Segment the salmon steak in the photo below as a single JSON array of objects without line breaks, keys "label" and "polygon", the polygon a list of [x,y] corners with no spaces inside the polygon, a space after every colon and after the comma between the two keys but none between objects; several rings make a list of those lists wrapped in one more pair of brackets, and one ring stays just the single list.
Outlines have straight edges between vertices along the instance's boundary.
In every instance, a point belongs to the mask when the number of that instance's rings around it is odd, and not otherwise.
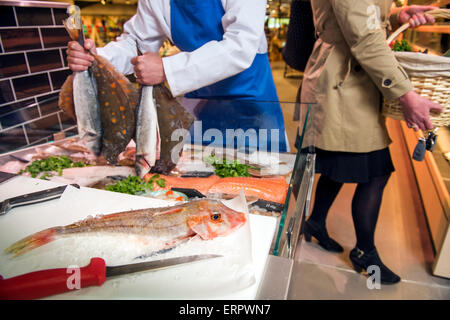
[{"label": "salmon steak", "polygon": [[[278,203],[284,204],[285,202],[288,189],[288,184],[285,178],[281,177],[265,178],[241,177],[233,177],[221,178],[215,175],[205,178],[189,178],[159,175],[159,176],[165,180],[166,185],[164,189],[167,190],[171,188],[185,188],[198,190],[200,192],[205,195],[217,194],[228,195],[239,195],[242,189],[247,197],[252,196],[261,199]],[[153,174],[147,174],[144,178],[145,181],[149,181]]]}]

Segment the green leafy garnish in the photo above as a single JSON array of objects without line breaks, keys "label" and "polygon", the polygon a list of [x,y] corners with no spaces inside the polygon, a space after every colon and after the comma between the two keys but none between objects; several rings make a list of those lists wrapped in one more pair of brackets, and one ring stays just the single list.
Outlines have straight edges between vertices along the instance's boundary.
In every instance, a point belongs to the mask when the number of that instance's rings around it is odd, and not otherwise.
[{"label": "green leafy garnish", "polygon": [[163,179],[158,179],[157,181],[156,179],[156,184],[162,188],[165,188],[166,187],[165,180]]},{"label": "green leafy garnish", "polygon": [[58,172],[59,177],[62,175],[62,170],[68,168],[78,167],[82,167],[87,166],[82,162],[76,162],[72,161],[69,157],[65,156],[52,156],[46,159],[38,160],[34,161],[23,170],[18,173],[21,174],[25,172],[29,172],[34,179],[37,176],[42,172],[45,172],[45,174],[41,176],[41,179],[45,179],[52,176],[52,174],[48,172],[54,171]]},{"label": "green leafy garnish", "polygon": [[409,43],[406,39],[404,39],[399,42],[400,41],[396,41],[392,49],[394,51],[404,51],[409,52],[413,51],[413,50]]},{"label": "green leafy garnish", "polygon": [[160,175],[155,175],[150,178],[148,182],[143,181],[140,177],[136,176],[131,176],[130,174],[127,178],[117,182],[113,185],[110,185],[105,188],[106,190],[116,192],[134,195],[144,194],[147,190],[152,191],[154,188],[154,183],[158,184],[161,187],[165,187],[165,179],[158,179]]},{"label": "green leafy garnish", "polygon": [[226,159],[218,159],[214,156],[210,156],[205,159],[205,162],[214,166],[215,168],[215,174],[221,177],[249,177],[250,175],[249,171],[248,171],[251,166],[245,164],[241,164],[238,160],[230,161]]},{"label": "green leafy garnish", "polygon": [[53,176],[53,175],[47,172],[46,172],[42,174],[40,178],[40,179],[45,180],[49,180],[46,178],[49,178]]}]

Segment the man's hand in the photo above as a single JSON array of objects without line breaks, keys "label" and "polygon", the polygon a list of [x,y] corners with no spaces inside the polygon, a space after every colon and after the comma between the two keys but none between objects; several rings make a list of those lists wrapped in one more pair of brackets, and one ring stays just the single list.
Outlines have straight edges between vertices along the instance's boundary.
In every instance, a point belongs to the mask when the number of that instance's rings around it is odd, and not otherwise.
[{"label": "man's hand", "polygon": [[439,8],[434,6],[430,6],[410,5],[412,6],[407,6],[402,9],[398,15],[398,22],[402,25],[408,22],[410,23],[411,28],[415,28],[421,25],[428,24],[435,24],[435,18],[428,14],[423,13],[430,10],[438,9]]},{"label": "man's hand", "polygon": [[148,52],[140,56],[137,56],[131,59],[131,62],[134,66],[134,72],[138,82],[143,85],[154,85],[159,84],[165,81],[165,76],[162,59],[159,55],[152,52]]},{"label": "man's hand", "polygon": [[77,41],[71,41],[68,43],[67,56],[68,65],[71,70],[75,72],[88,70],[87,69],[91,66],[93,61],[94,61],[94,57],[90,53],[96,54],[96,50],[94,41],[90,39],[86,39],[84,43],[84,49]]},{"label": "man's hand", "polygon": [[429,114],[431,110],[439,112],[439,113],[443,111],[442,106],[427,99],[421,96],[415,92],[411,90],[400,98],[400,103],[402,107],[405,120],[409,128],[413,128],[415,131],[422,130],[432,129],[433,126],[429,118]]}]

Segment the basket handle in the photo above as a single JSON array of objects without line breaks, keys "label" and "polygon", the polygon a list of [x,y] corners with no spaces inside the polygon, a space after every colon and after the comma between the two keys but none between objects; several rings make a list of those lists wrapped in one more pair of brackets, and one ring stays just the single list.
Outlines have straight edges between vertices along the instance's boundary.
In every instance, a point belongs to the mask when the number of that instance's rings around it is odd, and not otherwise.
[{"label": "basket handle", "polygon": [[[427,14],[431,15],[436,18],[445,18],[449,19],[450,17],[450,9],[433,9],[435,10],[430,10],[425,12],[425,14]],[[404,24],[393,32],[388,38],[387,41],[386,39],[388,45],[401,33],[408,29],[410,26],[409,22]]]}]

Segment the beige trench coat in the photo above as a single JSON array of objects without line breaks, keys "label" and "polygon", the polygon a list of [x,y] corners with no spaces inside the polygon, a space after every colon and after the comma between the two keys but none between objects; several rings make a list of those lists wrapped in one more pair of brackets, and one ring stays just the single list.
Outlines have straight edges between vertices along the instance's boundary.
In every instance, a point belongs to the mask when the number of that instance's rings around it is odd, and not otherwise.
[{"label": "beige trench coat", "polygon": [[[301,102],[316,102],[310,115],[308,130],[303,147],[313,144],[323,150],[351,152],[368,152],[382,149],[388,146],[391,142],[386,129],[385,120],[380,111],[380,92],[385,98],[394,99],[413,89],[406,73],[400,66],[386,43],[386,29],[389,24],[389,12],[392,4],[392,0],[311,0],[316,31],[318,37],[304,74],[301,93]],[[392,22],[398,18],[391,17]]]}]

